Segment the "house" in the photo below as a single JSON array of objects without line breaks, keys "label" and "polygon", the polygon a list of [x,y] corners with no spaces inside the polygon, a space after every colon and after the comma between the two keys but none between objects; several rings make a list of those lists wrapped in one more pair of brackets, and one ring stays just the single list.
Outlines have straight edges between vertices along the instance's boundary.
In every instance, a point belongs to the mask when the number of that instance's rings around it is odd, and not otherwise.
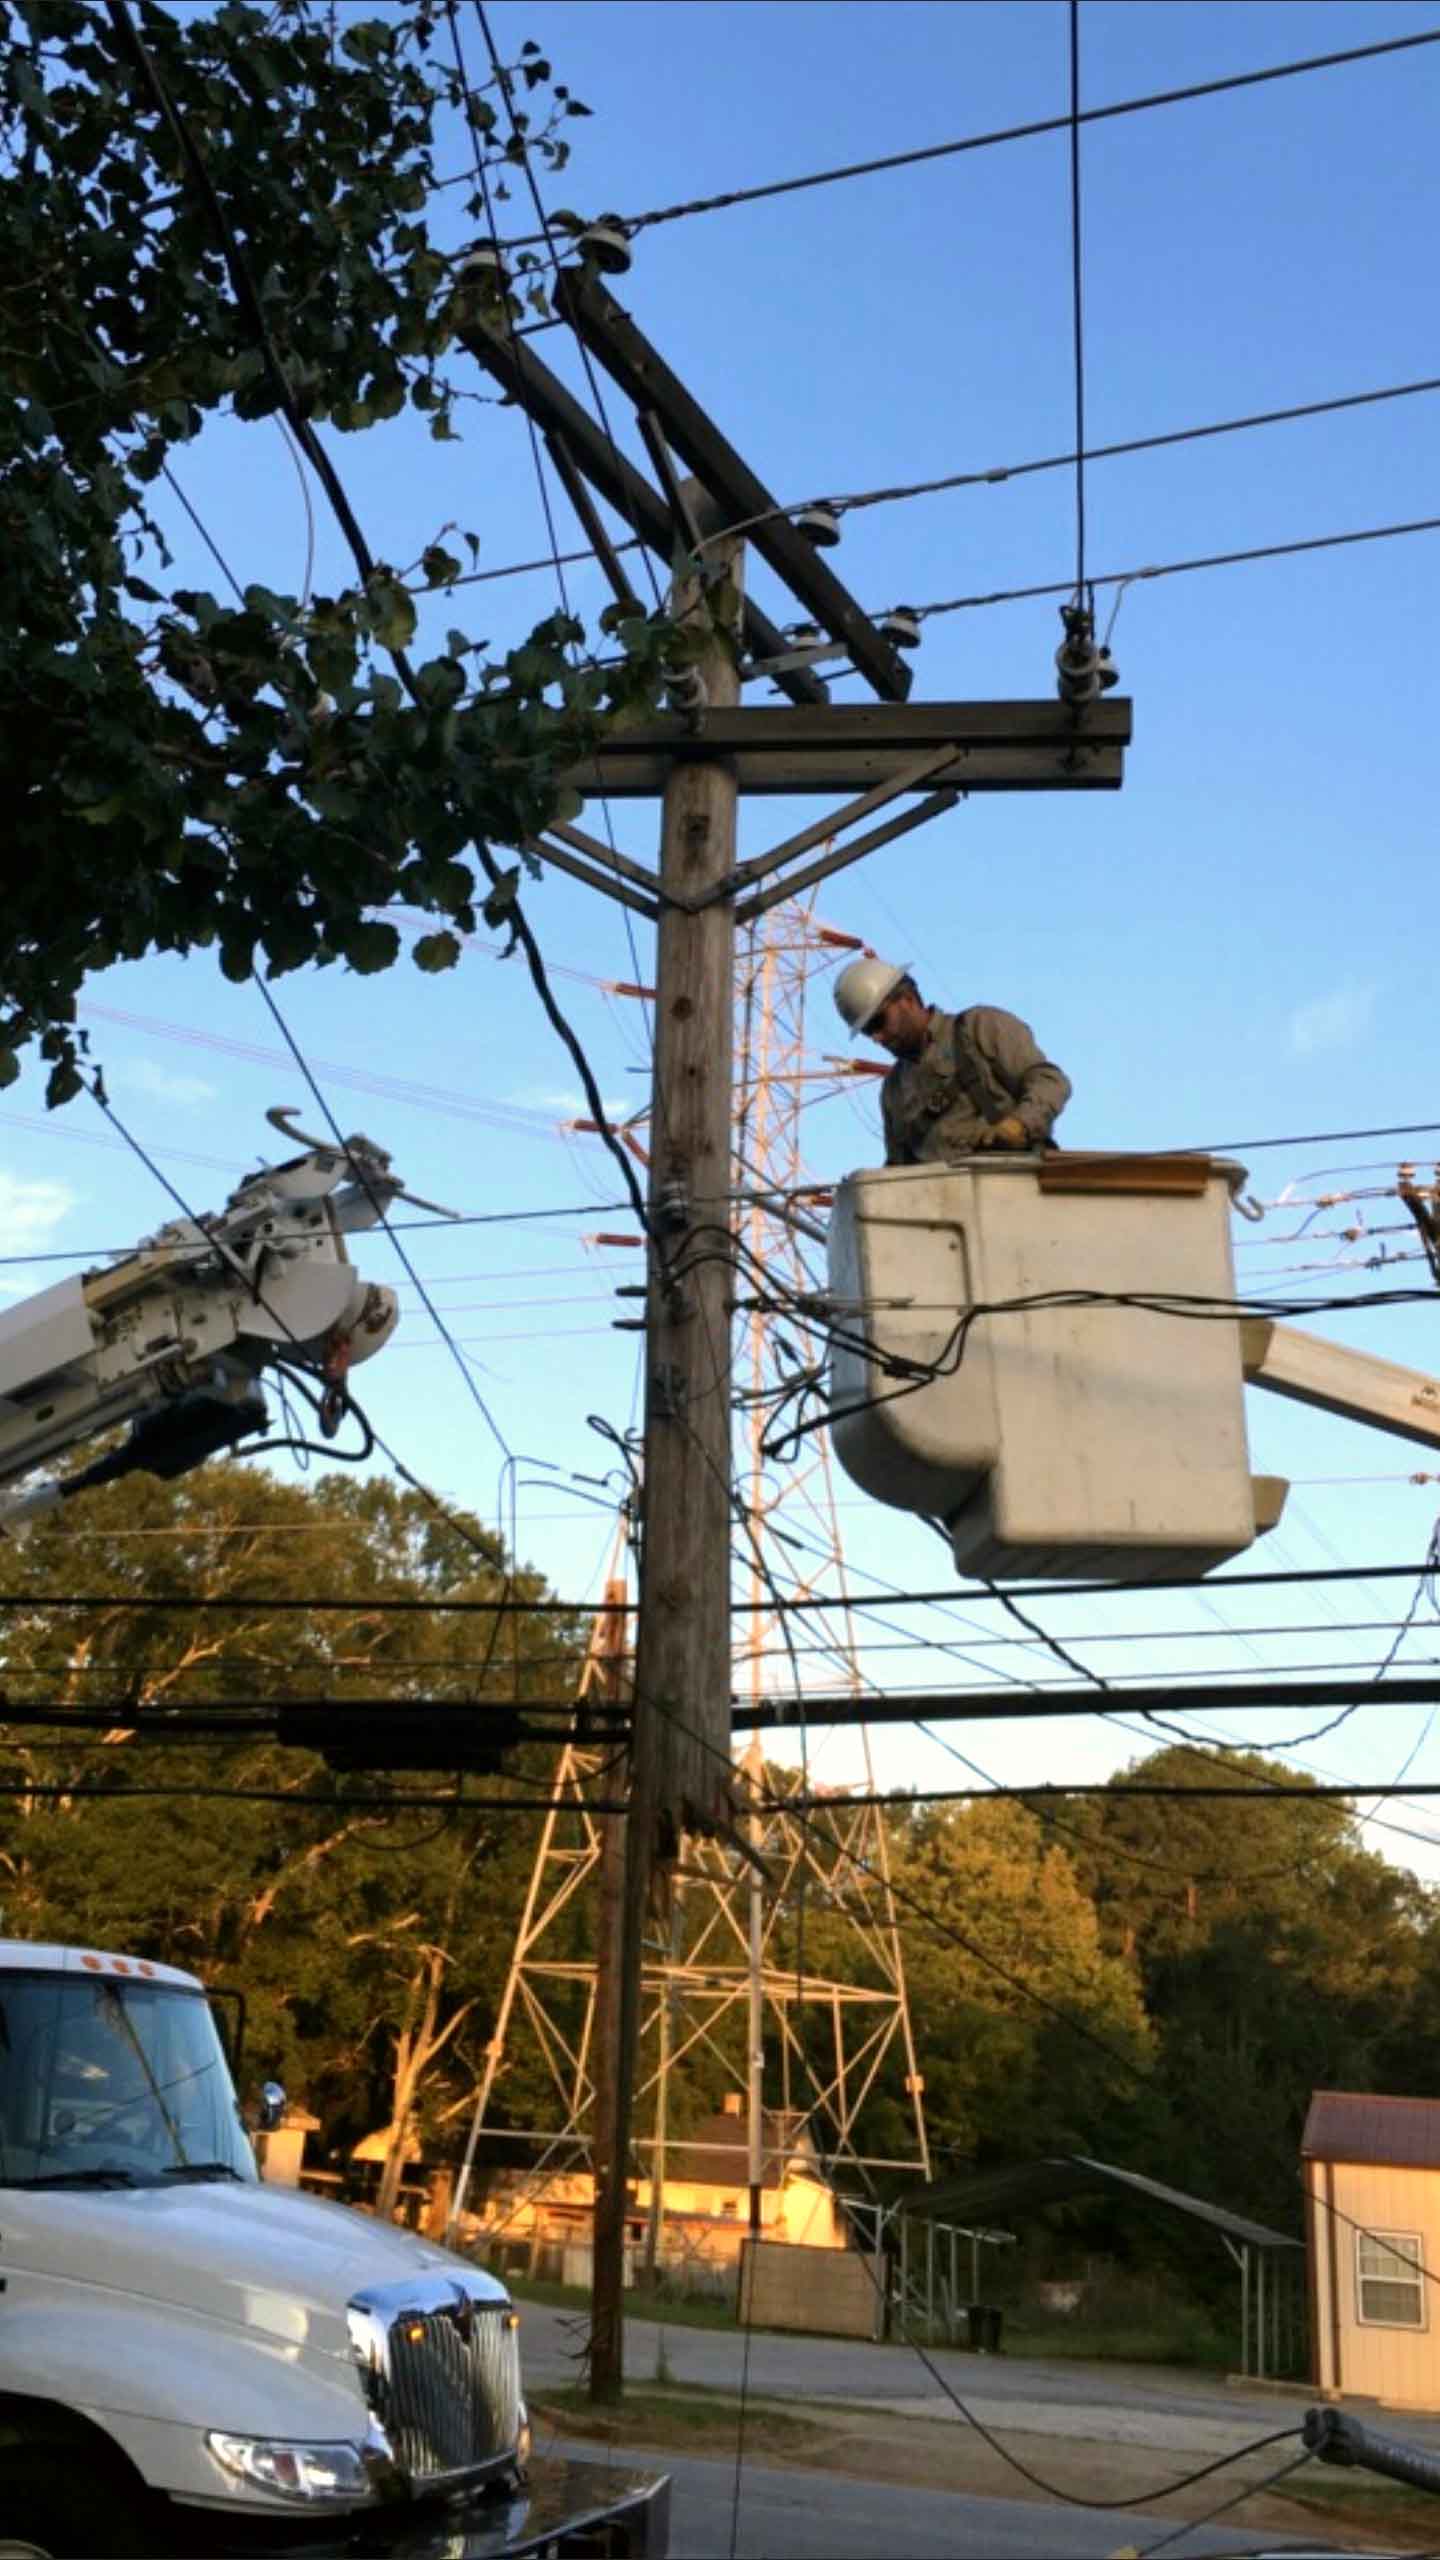
[{"label": "house", "polygon": [[1434,2296],[1440,2271],[1440,2100],[1319,2091],[1313,2094],[1300,2149],[1305,2196],[1312,2381],[1328,2397],[1359,2395],[1396,2407],[1440,2409],[1440,2303]]},{"label": "house", "polygon": [[[656,2265],[683,2282],[729,2286],[749,2227],[748,2134],[742,2095],[731,2091],[720,2109],[665,2147],[656,2237]],[[511,2263],[523,2256],[531,2269],[587,2284],[594,2191],[588,2168],[534,2175],[511,2171],[496,2178],[478,2222],[477,2239],[500,2244]],[[849,2239],[845,2217],[801,2114],[766,2111],[762,2120],[764,2154],[760,2203],[762,2235],[767,2239],[810,2248],[845,2249]],[[653,2211],[654,2181],[644,2174],[634,2183],[626,2243],[634,2265],[645,2242]]]}]

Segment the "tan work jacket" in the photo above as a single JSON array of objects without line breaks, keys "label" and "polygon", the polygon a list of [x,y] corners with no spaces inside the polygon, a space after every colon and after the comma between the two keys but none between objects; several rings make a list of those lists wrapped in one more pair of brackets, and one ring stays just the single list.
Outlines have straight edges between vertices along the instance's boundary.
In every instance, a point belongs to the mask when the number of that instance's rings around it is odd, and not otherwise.
[{"label": "tan work jacket", "polygon": [[981,1129],[1009,1116],[1021,1121],[1033,1144],[1043,1144],[1072,1091],[1065,1073],[1042,1055],[1027,1024],[999,1007],[975,1006],[956,1016],[932,1010],[926,1046],[918,1058],[898,1060],[885,1078],[881,1094],[887,1164],[952,1161],[973,1149]]}]

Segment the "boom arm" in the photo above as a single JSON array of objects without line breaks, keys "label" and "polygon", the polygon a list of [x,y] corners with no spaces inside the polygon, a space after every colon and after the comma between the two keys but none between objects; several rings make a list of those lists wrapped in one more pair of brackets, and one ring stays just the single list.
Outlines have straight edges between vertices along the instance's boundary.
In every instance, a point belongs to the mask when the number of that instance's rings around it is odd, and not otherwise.
[{"label": "boom arm", "polygon": [[1360,1421],[1431,1448],[1440,1447],[1440,1381],[1369,1354],[1353,1351],[1285,1324],[1255,1317],[1241,1320],[1242,1362],[1247,1382],[1299,1402]]},{"label": "boom arm", "polygon": [[290,1113],[277,1109],[268,1117],[307,1152],[246,1178],[218,1214],[171,1222],[107,1268],[68,1278],[0,1315],[0,1486],[128,1421],[130,1438],[79,1476],[0,1495],[0,1522],[20,1523],[85,1487],[140,1468],[173,1477],[267,1426],[259,1380],[267,1363],[286,1357],[313,1372],[322,1386],[321,1428],[334,1431],[343,1415],[345,1372],[385,1346],[399,1317],[393,1292],[361,1278],[348,1258],[345,1237],[378,1223],[405,1188],[383,1151],[358,1134],[336,1147],[292,1129]]}]

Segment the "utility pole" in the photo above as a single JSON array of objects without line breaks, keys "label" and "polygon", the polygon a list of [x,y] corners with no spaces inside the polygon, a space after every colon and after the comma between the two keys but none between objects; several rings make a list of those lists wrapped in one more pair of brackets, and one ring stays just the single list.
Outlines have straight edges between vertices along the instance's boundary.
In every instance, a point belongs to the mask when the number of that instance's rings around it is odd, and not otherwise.
[{"label": "utility pole", "polygon": [[651,2169],[651,2195],[645,2247],[645,2276],[647,2292],[655,2289],[664,2222],[670,2064],[674,2027],[675,1995],[674,1971],[683,1943],[683,1878],[675,1877],[669,1936],[669,1956],[659,1993],[657,2028],[657,2052]]},{"label": "utility pole", "polygon": [[[618,1980],[597,2003],[597,2071],[605,2074],[603,2175],[597,2160],[590,2365],[592,2400],[614,2403],[623,2395],[623,2274],[628,2165],[639,2039],[644,1943],[657,1860],[673,1864],[684,1819],[706,1832],[733,1819],[730,1801],[731,1262],[729,1257],[735,919],[732,899],[713,895],[735,872],[737,784],[728,761],[678,752],[670,762],[663,791],[651,1129],[650,1231],[640,1586],[627,1821],[618,1937],[600,1944],[602,1967],[613,1945]],[[712,618],[711,597],[742,593],[742,544],[725,539],[707,549],[708,577],[686,574],[672,585],[670,615],[695,641],[679,692],[696,711],[739,703],[736,633]],[[705,493],[691,482],[675,487],[676,510],[701,515]]]},{"label": "utility pole", "polygon": [[[621,2076],[623,1988],[626,1976],[625,1943],[629,1817],[600,1815],[599,1897],[596,1918],[596,1989],[592,2024],[594,2105],[592,2160],[594,2183],[593,2297],[590,2349],[591,2395],[597,2400],[618,2400],[622,2385],[623,2297],[629,2150],[630,2093]],[[616,1608],[603,1621],[608,1636],[601,1675],[606,1696],[615,1697],[624,1685],[625,1616]],[[624,1603],[623,1581],[605,1585],[606,1601]]]},{"label": "utility pole", "polygon": [[[645,1937],[656,1870],[673,1866],[684,1827],[751,1852],[730,1788],[731,1300],[734,1284],[731,1199],[732,1013],[735,927],[949,811],[972,792],[1118,788],[1130,706],[1105,700],[1088,619],[1068,638],[1062,702],[909,704],[920,619],[907,607],[873,618],[819,556],[840,538],[836,506],[782,507],[600,280],[629,266],[628,246],[613,237],[554,278],[554,308],[629,403],[654,474],[653,485],[521,337],[522,308],[509,280],[486,260],[485,292],[461,297],[458,337],[538,429],[618,604],[637,610],[626,568],[589,493],[595,490],[652,553],[679,567],[669,606],[687,641],[668,688],[670,712],[601,740],[564,780],[589,798],[661,798],[664,818],[658,871],[568,821],[553,820],[525,850],[655,925],[658,945],[646,1338],[644,1517],[626,1842],[604,2116],[613,2136],[596,2195],[591,2396],[618,2399],[623,2383],[621,2280]],[[734,836],[739,795],[824,795],[850,793],[845,805],[738,864]],[[808,618],[786,633],[745,597],[739,530]],[[859,672],[877,700],[832,705],[821,666],[836,660]],[[788,702],[745,706],[742,680],[772,680]]]},{"label": "utility pole", "polygon": [[762,2231],[762,2197],[764,2177],[763,2048],[764,1995],[764,1871],[759,1849],[763,1831],[759,1802],[764,1772],[763,1750],[758,1735],[746,1754],[744,1764],[751,1802],[747,1828],[752,1855],[747,1876],[748,1902],[747,2094],[748,2136],[749,2230],[752,2243],[760,2239]]}]

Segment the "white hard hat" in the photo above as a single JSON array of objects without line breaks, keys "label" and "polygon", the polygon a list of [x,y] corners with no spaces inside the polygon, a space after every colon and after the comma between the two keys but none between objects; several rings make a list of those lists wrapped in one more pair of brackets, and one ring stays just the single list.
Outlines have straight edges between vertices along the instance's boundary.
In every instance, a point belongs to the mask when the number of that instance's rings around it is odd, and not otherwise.
[{"label": "white hard hat", "polygon": [[837,1009],[853,1037],[864,1032],[888,999],[910,974],[909,964],[894,965],[872,955],[852,961],[835,978],[832,992]]}]

